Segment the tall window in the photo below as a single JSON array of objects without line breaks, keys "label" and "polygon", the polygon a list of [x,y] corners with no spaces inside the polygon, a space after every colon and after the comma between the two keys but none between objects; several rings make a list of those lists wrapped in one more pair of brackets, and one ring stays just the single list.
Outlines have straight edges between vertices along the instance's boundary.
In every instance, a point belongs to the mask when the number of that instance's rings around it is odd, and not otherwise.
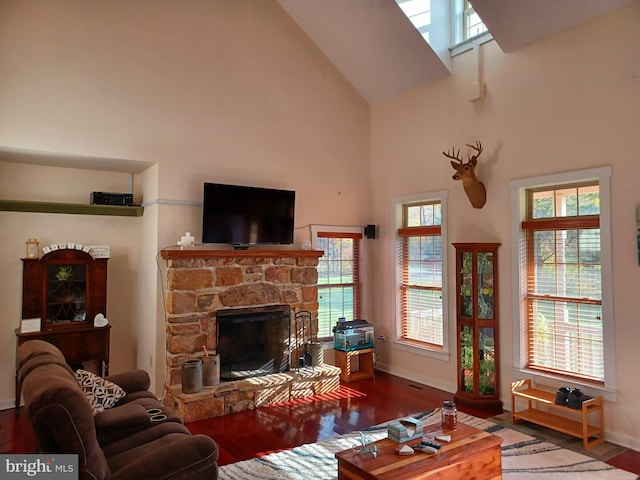
[{"label": "tall window", "polygon": [[522,224],[522,230],[526,232],[527,276],[526,308],[527,312],[528,364],[529,368],[576,376],[593,381],[602,382],[604,377],[602,291],[600,225],[600,195],[598,183],[591,181],[583,184],[527,189],[527,219]]},{"label": "tall window", "polygon": [[332,329],[340,316],[350,321],[361,317],[361,294],[362,290],[360,260],[361,256],[362,228],[357,232],[352,229],[333,229],[338,231],[332,231],[330,226],[324,231],[319,229],[315,234],[315,248],[324,251],[324,256],[319,259],[318,270],[318,297],[319,301],[318,322],[318,338],[324,338],[333,337]]},{"label": "tall window", "polygon": [[550,378],[580,386],[611,401],[616,401],[615,321],[613,307],[613,294],[611,204],[611,166],[601,167],[510,181],[512,208],[513,251],[513,292],[518,301],[513,301],[514,337],[521,340],[514,344],[514,367],[533,377]]},{"label": "tall window", "polygon": [[409,203],[403,205],[402,226],[398,231],[399,246],[398,262],[401,269],[400,292],[400,307],[401,311],[400,330],[400,339],[421,344],[437,349],[442,349],[444,342],[443,332],[444,328],[442,288],[443,261],[442,242],[442,207],[440,201]]}]

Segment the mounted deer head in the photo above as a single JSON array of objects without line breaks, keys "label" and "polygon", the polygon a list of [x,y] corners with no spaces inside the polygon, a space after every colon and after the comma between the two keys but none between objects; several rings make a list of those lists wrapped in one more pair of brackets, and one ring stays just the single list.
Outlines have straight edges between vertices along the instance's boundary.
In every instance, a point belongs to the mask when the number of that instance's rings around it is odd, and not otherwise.
[{"label": "mounted deer head", "polygon": [[479,209],[485,205],[486,201],[486,190],[484,184],[478,180],[475,174],[475,169],[478,158],[483,151],[482,146],[480,141],[476,141],[476,145],[467,144],[467,146],[478,152],[474,155],[470,156],[467,163],[464,163],[460,155],[460,148],[456,154],[454,147],[451,153],[442,151],[444,156],[456,160],[457,162],[451,161],[451,165],[456,171],[452,178],[455,180],[462,180],[464,190],[468,197],[473,207]]}]

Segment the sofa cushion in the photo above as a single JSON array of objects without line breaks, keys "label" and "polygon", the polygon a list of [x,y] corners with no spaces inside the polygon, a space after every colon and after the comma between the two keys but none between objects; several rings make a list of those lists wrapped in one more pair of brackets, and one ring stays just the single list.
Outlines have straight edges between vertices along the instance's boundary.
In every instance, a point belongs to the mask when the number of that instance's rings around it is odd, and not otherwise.
[{"label": "sofa cushion", "polygon": [[144,370],[133,370],[125,372],[112,374],[106,377],[105,378],[123,388],[127,394],[128,394],[140,391],[147,391],[150,387],[150,378],[148,373]]},{"label": "sofa cushion", "polygon": [[94,415],[112,407],[115,403],[126,395],[125,391],[121,387],[116,384],[85,370],[80,369],[76,371],[76,376],[80,384],[92,407]]},{"label": "sofa cushion", "polygon": [[108,458],[111,471],[117,472],[117,480],[124,479],[138,480],[147,478],[157,480],[163,479],[182,480],[190,480],[201,479],[214,480],[218,478],[218,471],[217,467],[218,451],[214,441],[206,435],[194,435],[178,433],[167,433],[148,442],[136,445]]}]

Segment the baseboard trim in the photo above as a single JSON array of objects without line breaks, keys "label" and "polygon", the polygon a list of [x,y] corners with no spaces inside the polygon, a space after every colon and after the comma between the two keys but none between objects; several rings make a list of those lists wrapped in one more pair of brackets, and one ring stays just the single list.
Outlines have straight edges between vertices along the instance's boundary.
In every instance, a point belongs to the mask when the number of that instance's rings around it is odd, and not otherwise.
[{"label": "baseboard trim", "polygon": [[416,374],[415,372],[408,371],[394,367],[390,367],[385,364],[377,363],[375,366],[376,369],[390,374],[436,388],[452,394],[456,392],[456,383],[442,382],[442,381],[428,376]]}]

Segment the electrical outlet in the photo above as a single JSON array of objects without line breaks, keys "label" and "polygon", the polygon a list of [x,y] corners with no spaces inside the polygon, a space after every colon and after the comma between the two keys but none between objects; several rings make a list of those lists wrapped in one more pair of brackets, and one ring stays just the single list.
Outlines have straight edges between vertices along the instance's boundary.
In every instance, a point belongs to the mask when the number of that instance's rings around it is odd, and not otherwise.
[{"label": "electrical outlet", "polygon": [[378,340],[382,341],[386,341],[386,336],[382,334],[378,336]]}]

